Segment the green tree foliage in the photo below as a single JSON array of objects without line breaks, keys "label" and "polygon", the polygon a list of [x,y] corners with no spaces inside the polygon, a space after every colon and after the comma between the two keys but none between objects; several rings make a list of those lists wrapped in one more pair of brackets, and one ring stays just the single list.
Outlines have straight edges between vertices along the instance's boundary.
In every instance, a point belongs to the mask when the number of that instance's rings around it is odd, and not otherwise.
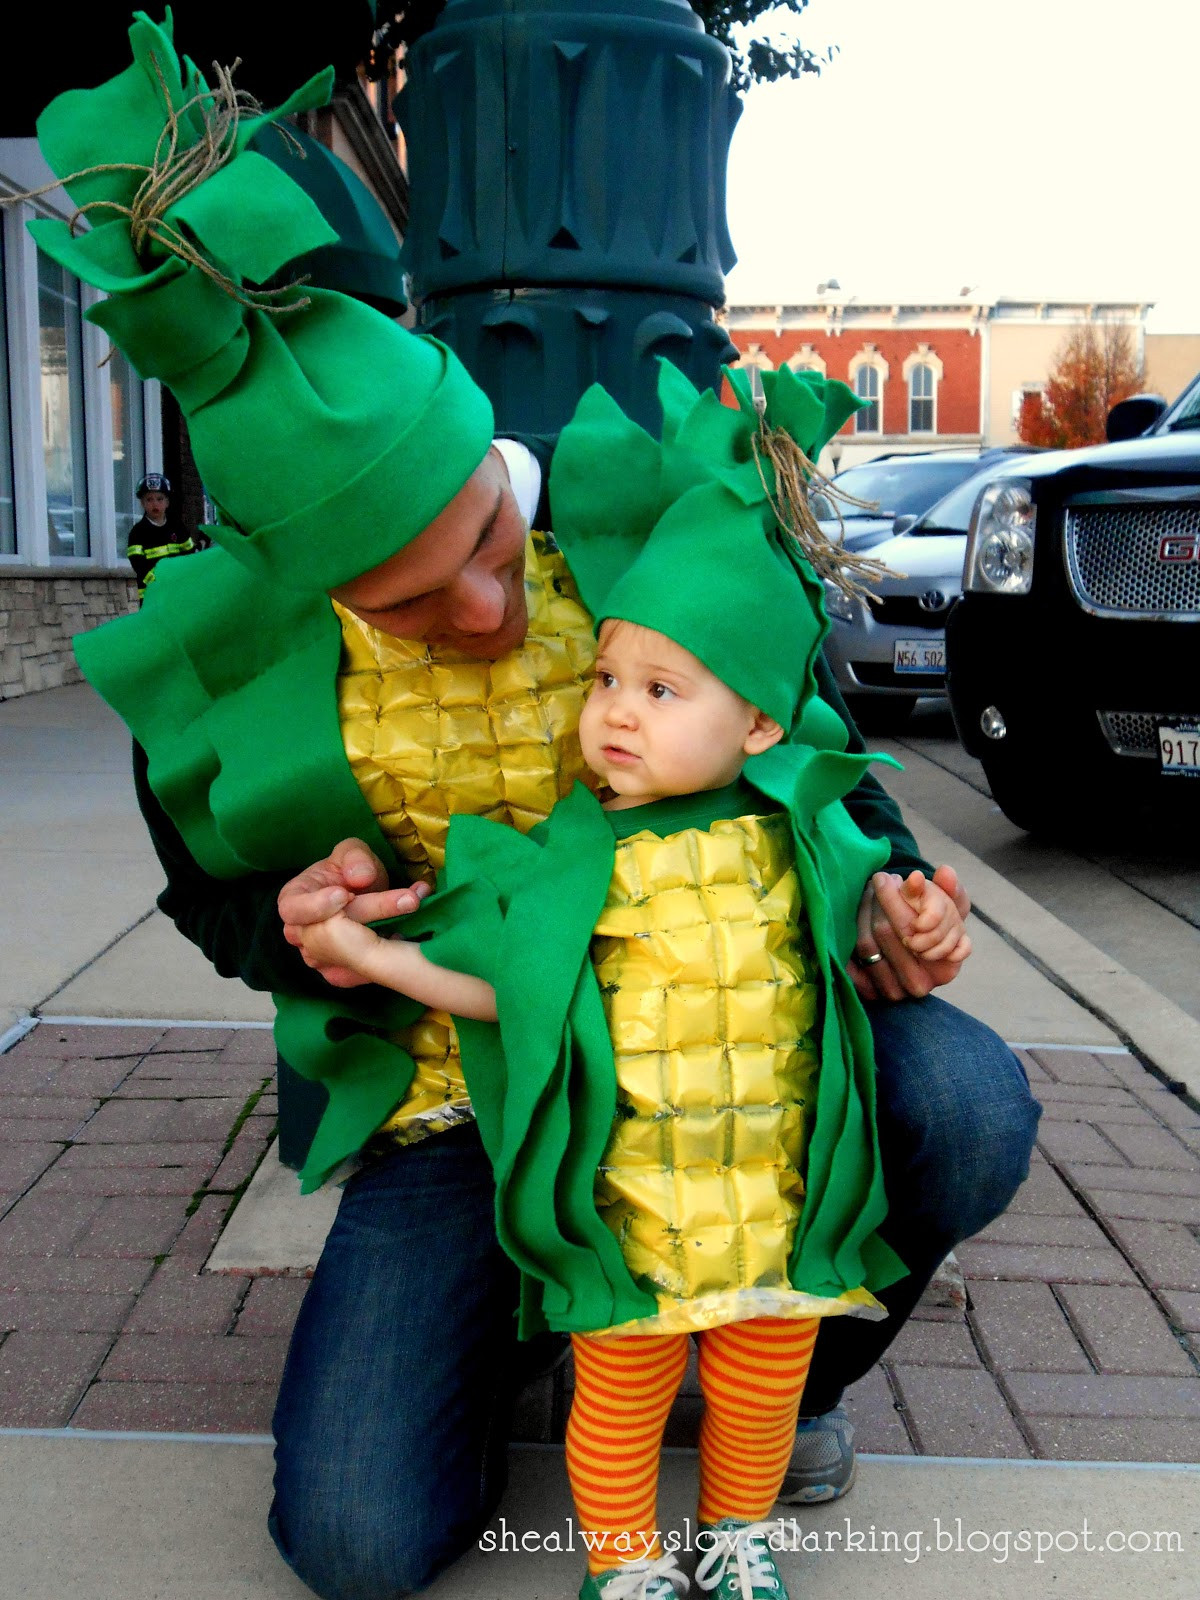
[{"label": "green tree foliage", "polygon": [[787,11],[798,15],[806,9],[809,0],[692,0],[692,7],[701,18],[708,33],[726,45],[732,55],[734,87],[742,94],[754,82],[772,82],[782,78],[797,78],[807,72],[820,73],[822,60],[817,54],[797,43],[782,47],[766,38],[752,38],[746,43],[744,54],[734,40],[734,29],[749,26],[766,12]]},{"label": "green tree foliage", "polygon": [[[735,41],[735,31],[749,26],[765,13],[786,11],[798,15],[806,9],[809,0],[692,0],[692,5],[710,35],[725,44],[732,54],[734,88],[743,93],[753,82],[769,82],[821,70],[822,57],[799,44],[780,44],[761,36],[740,44]],[[377,27],[368,62],[370,74],[385,77],[390,56],[415,42],[435,25],[447,0],[410,0],[401,8],[382,0],[377,6]]]}]

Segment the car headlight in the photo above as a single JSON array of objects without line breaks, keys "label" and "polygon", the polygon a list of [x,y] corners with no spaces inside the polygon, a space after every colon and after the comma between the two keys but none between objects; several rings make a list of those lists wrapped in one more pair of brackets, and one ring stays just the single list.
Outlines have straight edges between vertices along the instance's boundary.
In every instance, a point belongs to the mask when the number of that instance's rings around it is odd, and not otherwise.
[{"label": "car headlight", "polygon": [[963,585],[964,591],[1003,594],[1027,594],[1031,588],[1033,567],[1036,508],[1032,502],[1031,484],[1024,480],[1004,480],[987,485],[980,496],[973,516],[966,550]]},{"label": "car headlight", "polygon": [[825,604],[828,615],[833,619],[847,623],[853,623],[857,616],[857,603],[854,597],[827,580],[825,586]]}]

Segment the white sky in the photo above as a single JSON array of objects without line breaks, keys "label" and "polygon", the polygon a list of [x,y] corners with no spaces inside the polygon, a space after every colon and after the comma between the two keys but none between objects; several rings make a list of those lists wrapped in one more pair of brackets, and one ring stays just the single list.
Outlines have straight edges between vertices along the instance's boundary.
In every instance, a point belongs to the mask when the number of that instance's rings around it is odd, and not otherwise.
[{"label": "white sky", "polygon": [[1200,127],[1200,7],[1192,0],[811,0],[806,12],[781,27],[813,50],[841,46],[819,75],[752,89],[731,147],[728,220],[739,261],[727,281],[730,303],[810,300],[819,282],[836,277],[846,295],[957,296],[964,286],[1016,298],[1126,298],[1156,301],[1148,327],[1161,332],[1200,332]]}]

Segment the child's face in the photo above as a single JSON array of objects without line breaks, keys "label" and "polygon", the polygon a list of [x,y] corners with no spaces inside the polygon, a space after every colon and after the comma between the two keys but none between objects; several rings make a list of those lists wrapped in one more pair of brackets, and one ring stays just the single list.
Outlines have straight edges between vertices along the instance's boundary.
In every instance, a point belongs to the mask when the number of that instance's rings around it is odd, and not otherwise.
[{"label": "child's face", "polygon": [[625,622],[605,621],[600,630],[595,683],[581,714],[580,739],[585,760],[616,794],[615,809],[718,788],[737,779],[747,756],[765,749],[782,737],[783,730],[723,683],[692,654],[658,632]]},{"label": "child's face", "polygon": [[143,511],[152,521],[160,521],[165,518],[168,506],[168,496],[164,493],[159,491],[147,490],[140,498]]}]

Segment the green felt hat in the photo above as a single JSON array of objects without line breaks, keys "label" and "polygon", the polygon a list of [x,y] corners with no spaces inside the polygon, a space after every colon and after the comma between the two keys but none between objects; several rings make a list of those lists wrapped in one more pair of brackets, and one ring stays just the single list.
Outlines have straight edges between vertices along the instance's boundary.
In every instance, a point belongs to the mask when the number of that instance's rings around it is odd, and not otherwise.
[{"label": "green felt hat", "polygon": [[723,682],[788,729],[815,690],[814,661],[827,628],[822,585],[792,534],[780,526],[774,465],[761,446],[763,428],[786,433],[810,463],[861,402],[844,384],[787,369],[762,374],[762,417],[745,371],[725,369],[739,406],[724,406],[713,391],[698,392],[677,368],[663,359],[658,380],[665,425],[661,445],[631,420],[600,385],[588,390],[561,436],[550,470],[554,528],[585,602],[598,622],[615,617],[660,631],[696,656]]},{"label": "green felt hat", "polygon": [[450,350],[435,340],[417,337],[362,303],[329,289],[258,290],[290,260],[336,242],[337,235],[302,188],[248,143],[278,117],[326,103],[332,89],[332,68],[318,75],[271,114],[244,105],[223,76],[215,91],[173,47],[170,12],[161,28],[137,12],[129,34],[134,64],[102,86],[60,94],[39,118],[37,132],[44,155],[92,226],[78,237],[63,220],[31,223],[38,245],[57,262],[108,296],[86,313],[122,349],[141,376],[165,381],[181,404],[198,468],[222,521],[212,534],[236,559],[272,582],[296,589],[329,589],[379,564],[418,535],[455,495],[485,456],[494,428],[490,403]]}]

